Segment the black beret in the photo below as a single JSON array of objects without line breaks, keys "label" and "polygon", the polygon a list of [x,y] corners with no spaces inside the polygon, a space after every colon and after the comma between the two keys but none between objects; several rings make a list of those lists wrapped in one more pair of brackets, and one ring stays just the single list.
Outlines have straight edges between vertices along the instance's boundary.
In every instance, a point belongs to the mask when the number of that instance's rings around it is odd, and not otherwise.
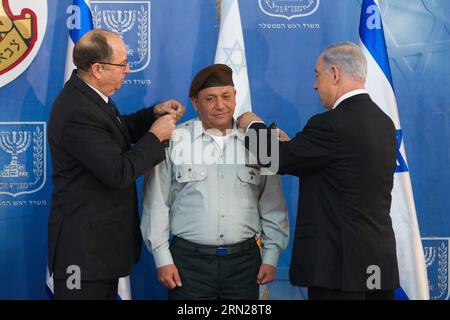
[{"label": "black beret", "polygon": [[232,69],[226,65],[222,64],[215,64],[207,67],[199,71],[192,80],[191,85],[189,91],[189,97],[195,96],[198,92],[202,90],[210,87],[225,86],[234,86],[232,75]]}]

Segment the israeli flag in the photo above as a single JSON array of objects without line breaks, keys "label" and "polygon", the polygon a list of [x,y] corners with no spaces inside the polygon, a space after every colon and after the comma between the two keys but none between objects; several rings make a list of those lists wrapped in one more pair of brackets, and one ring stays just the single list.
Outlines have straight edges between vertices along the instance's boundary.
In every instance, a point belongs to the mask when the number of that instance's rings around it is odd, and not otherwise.
[{"label": "israeli flag", "polygon": [[[75,44],[83,35],[93,29],[93,23],[89,0],[73,0],[73,4],[69,6],[66,11],[68,15],[66,23],[69,33],[66,58],[64,82],[66,82],[70,77],[73,71],[76,67],[73,62],[73,57],[72,55]],[[118,298],[122,300],[131,300],[131,292],[129,276],[119,279],[118,288]],[[46,283],[48,288],[53,295],[54,292],[53,278],[50,274],[47,266]]]},{"label": "israeli flag", "polygon": [[233,80],[237,93],[236,101],[237,103],[234,115],[236,118],[243,113],[252,110],[246,58],[243,34],[242,30],[240,13],[238,0],[220,0],[216,2],[220,8],[220,25],[219,36],[216,50],[215,63],[227,64],[233,71]]},{"label": "israeli flag", "polygon": [[397,131],[397,165],[392,193],[391,216],[396,239],[399,270],[401,287],[409,299],[420,299],[429,300],[429,294],[428,281],[423,249],[416,214],[413,194],[404,145],[402,139],[402,134],[387,53],[379,3],[375,0],[363,0],[360,22],[360,45],[368,61],[368,73],[366,83],[366,89],[375,103],[393,120]]},{"label": "israeli flag", "polygon": [[74,64],[72,55],[75,43],[81,38],[84,34],[93,29],[93,24],[89,0],[73,0],[73,4],[69,6],[66,11],[68,15],[66,23],[69,33],[66,57],[66,61],[64,83],[71,77],[72,71],[76,68]]}]

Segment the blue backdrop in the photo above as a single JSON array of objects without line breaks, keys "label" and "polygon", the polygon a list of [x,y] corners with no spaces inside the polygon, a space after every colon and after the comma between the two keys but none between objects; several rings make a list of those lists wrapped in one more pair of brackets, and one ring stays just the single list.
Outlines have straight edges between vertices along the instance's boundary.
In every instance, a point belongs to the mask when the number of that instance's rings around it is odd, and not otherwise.
[{"label": "blue backdrop", "polygon": [[[32,35],[22,32],[26,51],[10,56],[8,37],[1,33],[5,25],[0,23],[0,290],[0,299],[48,299],[45,281],[47,250],[47,223],[51,193],[51,161],[46,140],[42,140],[52,103],[63,86],[68,32],[66,25],[68,18],[67,9],[73,0],[3,1],[4,12],[12,19],[29,18]],[[449,299],[449,271],[450,213],[449,191],[450,187],[450,104],[447,100],[450,74],[450,2],[446,0],[382,0],[381,4],[389,55],[420,228],[427,260],[432,298]],[[253,110],[269,123],[274,121],[291,136],[303,127],[311,115],[324,111],[313,87],[315,58],[329,43],[347,40],[357,42],[361,3],[357,0],[296,1],[240,0],[240,8],[246,51]],[[118,20],[130,24],[130,31],[121,30],[129,45],[129,55],[136,71],[130,74],[115,98],[121,112],[126,113],[159,101],[174,98],[187,105],[186,119],[193,117],[195,113],[188,99],[189,82],[198,69],[214,62],[219,26],[219,22],[214,0],[190,0],[98,1],[90,1],[99,24],[105,26],[108,22],[103,13],[104,7],[126,16],[125,10],[136,11],[135,20]],[[134,270],[131,280],[133,297],[140,299],[165,299],[166,292],[157,281],[152,258],[144,247],[141,260]],[[302,292],[287,285],[287,272],[291,248],[290,244],[280,259],[276,282],[269,287],[272,298],[302,298]],[[283,177],[283,188],[289,208],[292,229],[295,221],[298,182],[295,178]],[[275,6],[312,3],[319,5],[316,11],[305,11],[305,16],[296,17],[295,12],[281,11]]]}]

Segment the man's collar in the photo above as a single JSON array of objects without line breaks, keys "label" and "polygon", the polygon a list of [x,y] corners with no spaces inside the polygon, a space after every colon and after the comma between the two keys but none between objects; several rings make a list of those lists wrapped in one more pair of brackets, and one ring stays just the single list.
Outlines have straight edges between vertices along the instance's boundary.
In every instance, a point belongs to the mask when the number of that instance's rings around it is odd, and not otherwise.
[{"label": "man's collar", "polygon": [[[209,135],[203,127],[202,123],[198,117],[194,119],[193,128],[193,138],[196,139],[204,134]],[[233,120],[233,126],[228,135],[228,137],[235,136],[240,140],[244,140],[245,136],[245,135],[242,130],[238,129],[236,126],[236,122],[233,117],[232,122]]]},{"label": "man's collar", "polygon": [[81,76],[77,73],[78,78],[81,80],[96,92],[107,104],[109,100],[109,98],[99,90],[89,83],[80,77]]},{"label": "man's collar", "polygon": [[345,100],[356,95],[363,94],[367,94],[367,91],[364,89],[357,89],[348,92],[340,97],[334,104],[332,109],[334,109],[341,103]]}]

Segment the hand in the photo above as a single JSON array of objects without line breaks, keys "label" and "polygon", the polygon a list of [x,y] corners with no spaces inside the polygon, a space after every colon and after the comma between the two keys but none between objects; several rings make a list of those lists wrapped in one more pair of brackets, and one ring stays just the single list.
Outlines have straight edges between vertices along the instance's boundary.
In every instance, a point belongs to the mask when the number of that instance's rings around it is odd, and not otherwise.
[{"label": "hand", "polygon": [[263,285],[269,283],[273,281],[275,277],[276,269],[274,266],[267,264],[262,264],[260,267],[257,277],[257,283],[261,285]]},{"label": "hand", "polygon": [[251,122],[256,121],[264,122],[263,121],[257,115],[251,112],[246,112],[244,113],[238,117],[237,122],[237,124],[238,128],[243,130],[246,131]]},{"label": "hand", "polygon": [[155,106],[154,109],[154,115],[158,118],[166,114],[176,114],[176,121],[177,121],[183,117],[185,112],[185,107],[181,105],[178,101],[172,99],[161,103]]},{"label": "hand", "polygon": [[150,132],[154,134],[160,141],[161,142],[163,142],[170,139],[175,129],[176,118],[176,114],[166,114],[157,119],[152,125],[149,131]]},{"label": "hand", "polygon": [[167,265],[157,268],[157,275],[158,279],[162,285],[169,289],[173,289],[178,286],[179,287],[183,286],[182,285],[181,281],[177,268],[174,264],[169,264],[171,265]]},{"label": "hand", "polygon": [[277,128],[278,134],[277,139],[282,142],[285,142],[290,140],[289,136],[282,130],[278,128],[278,130]]}]

